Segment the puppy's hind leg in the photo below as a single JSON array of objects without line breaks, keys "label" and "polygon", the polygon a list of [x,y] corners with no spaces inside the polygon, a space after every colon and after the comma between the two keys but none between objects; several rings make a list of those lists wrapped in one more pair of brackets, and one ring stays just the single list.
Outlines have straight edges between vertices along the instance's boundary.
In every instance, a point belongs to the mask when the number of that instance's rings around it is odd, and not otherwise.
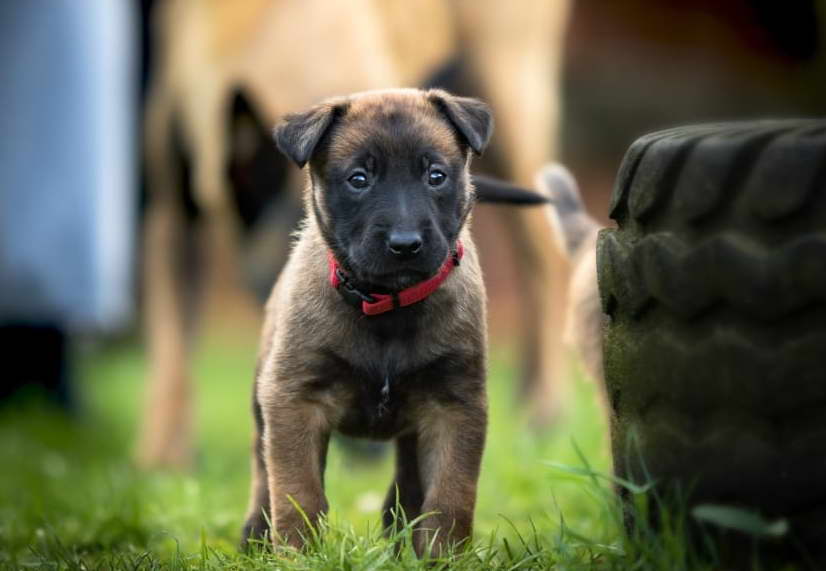
[{"label": "puppy's hind leg", "polygon": [[253,413],[255,424],[255,429],[253,440],[250,501],[245,524],[242,531],[241,544],[242,551],[250,547],[249,540],[262,540],[267,538],[270,533],[269,517],[271,509],[267,474],[264,453],[263,432],[264,428],[261,408],[254,390],[253,399]]},{"label": "puppy's hind leg", "polygon": [[[417,445],[418,439],[416,434],[410,434],[398,438],[396,442],[396,464],[394,480],[389,489],[383,508],[383,522],[385,534],[392,535],[402,529],[405,521],[410,522],[420,515],[424,496],[419,468],[417,452]],[[397,509],[403,510],[404,516],[404,522],[401,515]]]}]

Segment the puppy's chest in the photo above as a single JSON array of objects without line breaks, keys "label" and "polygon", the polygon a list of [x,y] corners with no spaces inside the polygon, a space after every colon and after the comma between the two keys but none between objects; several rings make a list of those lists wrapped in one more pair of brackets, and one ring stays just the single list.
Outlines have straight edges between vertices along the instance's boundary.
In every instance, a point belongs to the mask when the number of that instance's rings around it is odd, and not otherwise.
[{"label": "puppy's chest", "polygon": [[352,436],[379,438],[390,438],[402,432],[411,425],[411,419],[415,417],[416,395],[411,393],[410,386],[413,382],[412,375],[389,371],[386,374],[359,372],[341,381],[338,388],[345,396],[342,400],[346,405],[337,415],[337,428],[340,432]]},{"label": "puppy's chest", "polygon": [[445,354],[421,364],[409,364],[391,353],[355,362],[331,353],[325,354],[316,372],[316,380],[307,387],[308,397],[328,403],[330,419],[338,431],[351,436],[381,439],[391,438],[412,428],[424,407],[431,403],[446,403],[462,401],[469,372],[466,358],[454,353]]}]

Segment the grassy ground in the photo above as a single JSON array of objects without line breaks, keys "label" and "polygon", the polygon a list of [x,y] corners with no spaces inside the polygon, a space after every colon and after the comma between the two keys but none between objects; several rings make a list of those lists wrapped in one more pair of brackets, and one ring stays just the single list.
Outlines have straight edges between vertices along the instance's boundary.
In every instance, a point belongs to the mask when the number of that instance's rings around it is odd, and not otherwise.
[{"label": "grassy ground", "polygon": [[[71,568],[246,568],[262,566],[303,569],[409,568],[419,565],[408,548],[399,557],[380,535],[378,510],[391,476],[391,457],[365,464],[356,461],[333,444],[326,478],[331,511],[323,540],[303,554],[290,553],[241,555],[236,549],[247,499],[251,418],[248,406],[254,355],[254,340],[212,340],[197,354],[199,459],[196,471],[189,475],[138,472],[129,461],[142,395],[145,362],[137,344],[125,343],[81,355],[79,362],[81,413],[74,421],[36,409],[0,410],[0,566],[14,567]],[[491,361],[489,438],[479,488],[474,549],[453,560],[454,567],[594,569],[690,569],[703,567],[676,534],[651,540],[624,536],[616,509],[604,487],[547,462],[583,467],[583,458],[596,470],[607,472],[609,464],[604,424],[592,384],[577,377],[570,391],[569,406],[557,425],[540,433],[529,430],[515,401],[515,374],[504,355],[497,353]]]}]

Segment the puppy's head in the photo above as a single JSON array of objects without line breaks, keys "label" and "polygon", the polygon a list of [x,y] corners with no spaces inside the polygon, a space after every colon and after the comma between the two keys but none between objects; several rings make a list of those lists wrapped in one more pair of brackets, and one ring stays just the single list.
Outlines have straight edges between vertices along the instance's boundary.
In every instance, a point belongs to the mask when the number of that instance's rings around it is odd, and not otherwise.
[{"label": "puppy's head", "polygon": [[411,89],[370,92],[329,100],[304,112],[288,115],[274,132],[278,148],[301,167],[308,163],[311,183],[308,200],[326,242],[344,268],[359,281],[392,290],[407,287],[436,273],[454,245],[473,204],[472,189],[468,170],[470,155],[482,153],[490,137],[494,123],[488,107],[478,100],[453,96],[441,90],[425,91]]}]

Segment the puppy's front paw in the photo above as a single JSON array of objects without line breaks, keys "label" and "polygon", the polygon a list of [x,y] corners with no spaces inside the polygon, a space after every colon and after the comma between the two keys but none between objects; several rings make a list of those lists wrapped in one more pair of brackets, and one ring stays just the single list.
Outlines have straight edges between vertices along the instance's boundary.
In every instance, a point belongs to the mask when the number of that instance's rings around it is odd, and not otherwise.
[{"label": "puppy's front paw", "polygon": [[452,550],[459,549],[469,544],[472,533],[472,513],[463,509],[441,510],[436,507],[424,507],[423,512],[434,512],[433,514],[422,520],[418,526],[414,535],[414,549],[419,557],[428,554],[434,557],[442,557],[446,555]]},{"label": "puppy's front paw", "polygon": [[252,545],[260,542],[265,545],[270,535],[270,526],[263,513],[259,514],[249,516],[242,529],[240,549],[243,551],[248,551]]}]

